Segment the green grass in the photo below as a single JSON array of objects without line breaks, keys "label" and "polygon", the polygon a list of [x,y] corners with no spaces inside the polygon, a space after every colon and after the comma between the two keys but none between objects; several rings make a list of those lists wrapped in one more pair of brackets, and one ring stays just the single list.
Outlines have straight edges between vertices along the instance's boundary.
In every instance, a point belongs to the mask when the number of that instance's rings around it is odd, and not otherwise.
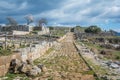
[{"label": "green grass", "polygon": [[5,80],[12,80],[17,77],[20,76],[18,77],[22,77],[22,80],[29,80],[29,78],[24,74],[14,74],[8,73],[7,72],[6,77],[9,77]]},{"label": "green grass", "polygon": [[[34,60],[34,64],[36,65],[43,62],[44,60],[45,59],[41,59],[37,58],[39,59]],[[50,53],[55,49],[53,48],[49,48],[45,53],[45,55],[49,54]],[[47,60],[47,62],[45,62],[45,64],[50,65],[51,63],[50,64]]]},{"label": "green grass", "polygon": [[115,58],[116,60],[120,60],[120,51],[114,51]]},{"label": "green grass", "polygon": [[52,36],[61,37],[65,35],[65,34],[64,30],[56,30],[51,32],[52,34]]},{"label": "green grass", "polygon": [[[105,50],[109,51],[110,50],[110,51],[112,55],[113,56],[109,56],[105,55],[104,57],[107,59],[120,60],[120,51],[116,50],[106,49],[106,48],[101,47],[97,44],[93,44],[88,42],[82,42],[87,45],[87,47],[91,49],[91,48],[96,49],[98,50],[98,54],[99,54],[101,50]],[[109,54],[110,54],[110,53],[109,52]]]},{"label": "green grass", "polygon": [[0,49],[0,56],[4,56],[12,54],[12,53],[11,49]]},{"label": "green grass", "polygon": [[90,60],[86,59],[87,63],[92,66],[92,68],[96,73],[104,75],[109,71],[107,69],[100,67],[102,66],[96,65]]},{"label": "green grass", "polygon": [[87,71],[82,72],[83,75],[87,75],[86,74],[90,75],[94,75],[94,72],[91,70]]},{"label": "green grass", "polygon": [[99,50],[105,49],[101,47],[97,44],[93,44],[88,42],[82,42],[85,44],[90,48],[95,48]]},{"label": "green grass", "polygon": [[54,48],[50,48],[44,53],[47,54],[48,54],[54,50]]}]

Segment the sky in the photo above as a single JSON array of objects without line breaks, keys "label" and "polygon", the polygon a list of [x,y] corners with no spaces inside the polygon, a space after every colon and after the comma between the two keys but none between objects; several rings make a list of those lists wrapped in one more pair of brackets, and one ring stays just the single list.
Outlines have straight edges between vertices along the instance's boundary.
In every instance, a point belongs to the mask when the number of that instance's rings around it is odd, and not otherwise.
[{"label": "sky", "polygon": [[74,26],[78,25],[86,27],[92,25],[97,25],[103,29],[103,30],[107,30],[112,29],[116,31],[120,32],[120,0],[0,0],[0,24],[4,24],[8,23],[6,17],[10,16],[14,18],[19,24],[23,24],[27,22],[26,21],[24,17],[29,14],[33,15],[34,19],[34,24],[37,24],[37,21],[42,18],[46,18],[48,22],[48,25],[61,26]]}]

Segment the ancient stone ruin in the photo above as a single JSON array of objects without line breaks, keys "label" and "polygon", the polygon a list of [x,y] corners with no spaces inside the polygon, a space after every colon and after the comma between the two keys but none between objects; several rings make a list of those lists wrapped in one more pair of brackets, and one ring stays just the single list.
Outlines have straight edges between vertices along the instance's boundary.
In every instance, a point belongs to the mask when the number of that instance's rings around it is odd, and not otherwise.
[{"label": "ancient stone ruin", "polygon": [[22,74],[26,74],[28,76],[36,76],[42,72],[46,71],[43,69],[46,69],[44,65],[40,64],[36,65],[34,65],[32,60],[28,59],[30,60],[26,60],[26,62],[23,62],[17,59],[13,59],[10,64],[9,73],[15,73],[13,74],[17,73]]}]

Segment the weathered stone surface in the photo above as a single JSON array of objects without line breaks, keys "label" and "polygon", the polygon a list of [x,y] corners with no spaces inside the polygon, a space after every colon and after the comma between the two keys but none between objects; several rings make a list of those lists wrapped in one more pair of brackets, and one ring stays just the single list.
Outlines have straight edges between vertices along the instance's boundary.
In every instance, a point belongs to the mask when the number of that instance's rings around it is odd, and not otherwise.
[{"label": "weathered stone surface", "polygon": [[32,59],[28,59],[27,61],[26,59],[27,64],[33,65],[33,63]]},{"label": "weathered stone surface", "polygon": [[22,66],[21,64],[19,71],[20,69],[20,72],[26,73],[28,71],[27,68],[27,64],[26,63],[22,63]]},{"label": "weathered stone surface", "polygon": [[1,65],[3,66],[0,66],[0,75],[3,76],[5,75],[5,65]]},{"label": "weathered stone surface", "polygon": [[[0,59],[0,67],[3,67],[4,65],[4,69],[2,68],[0,68],[0,76],[4,76],[8,71],[10,67],[10,63],[12,59],[20,59],[20,55],[18,54],[12,54],[8,56],[1,56]],[[3,70],[5,71],[2,71]]]},{"label": "weathered stone surface", "polygon": [[47,69],[43,64],[39,64],[37,65],[41,70],[42,72],[46,72],[47,70]]},{"label": "weathered stone surface", "polygon": [[41,69],[36,66],[32,66],[34,67],[29,71],[28,70],[26,74],[29,76],[35,76],[41,73]]},{"label": "weathered stone surface", "polygon": [[24,73],[29,76],[35,76],[41,73],[41,68],[40,68],[37,66],[32,66],[34,65],[32,61],[33,60],[28,60],[25,62],[23,62],[17,59],[13,59],[10,64],[10,67],[9,72],[14,73]]},{"label": "weathered stone surface", "polygon": [[20,60],[16,59],[13,59],[10,64],[9,72],[14,73],[18,73],[18,68],[22,65]]}]

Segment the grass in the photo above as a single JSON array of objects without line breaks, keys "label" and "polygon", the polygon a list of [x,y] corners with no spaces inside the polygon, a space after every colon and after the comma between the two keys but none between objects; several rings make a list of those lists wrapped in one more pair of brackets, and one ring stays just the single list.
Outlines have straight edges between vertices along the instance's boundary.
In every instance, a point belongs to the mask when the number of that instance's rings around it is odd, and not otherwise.
[{"label": "grass", "polygon": [[[115,60],[120,60],[120,51],[112,49],[111,51],[111,49],[107,49],[99,46],[98,44],[94,44],[87,42],[82,42],[87,45],[87,48],[88,46],[91,50],[91,48],[96,49],[98,50],[98,54],[99,54],[101,50],[106,50],[111,52],[106,55],[104,55],[105,58]],[[111,56],[107,55],[110,54],[111,54]]]},{"label": "grass", "polygon": [[61,37],[65,35],[65,34],[64,30],[54,30],[56,31],[52,31],[52,35],[57,37]]},{"label": "grass", "polygon": [[54,48],[50,48],[44,53],[47,54],[48,54],[54,50]]},{"label": "grass", "polygon": [[24,48],[28,46],[22,45],[21,44],[20,48]]},{"label": "grass", "polygon": [[98,74],[107,75],[105,74],[109,71],[104,68],[98,65],[96,65],[90,60],[86,59],[87,62],[89,62],[87,63],[91,65],[94,71]]},{"label": "grass", "polygon": [[[34,60],[34,64],[36,65],[43,62],[44,60],[45,59],[41,59],[37,58],[39,59]],[[50,53],[55,49],[53,48],[49,48],[45,53],[45,55],[49,54]],[[45,63],[49,65],[49,63],[47,62]]]},{"label": "grass", "polygon": [[29,80],[29,78],[24,74],[15,74],[7,73],[5,77],[6,77],[8,78],[4,80],[12,80],[17,77],[21,77],[22,79],[23,80]]},{"label": "grass", "polygon": [[0,49],[0,56],[4,56],[12,54],[12,53],[11,49]]},{"label": "grass", "polygon": [[99,50],[105,49],[101,47],[97,44],[93,44],[88,42],[82,42],[85,44],[90,48],[95,48]]},{"label": "grass", "polygon": [[115,59],[120,60],[120,51],[114,51]]},{"label": "grass", "polygon": [[83,75],[87,75],[86,74],[90,75],[94,75],[94,72],[91,70],[87,71],[82,72]]}]

